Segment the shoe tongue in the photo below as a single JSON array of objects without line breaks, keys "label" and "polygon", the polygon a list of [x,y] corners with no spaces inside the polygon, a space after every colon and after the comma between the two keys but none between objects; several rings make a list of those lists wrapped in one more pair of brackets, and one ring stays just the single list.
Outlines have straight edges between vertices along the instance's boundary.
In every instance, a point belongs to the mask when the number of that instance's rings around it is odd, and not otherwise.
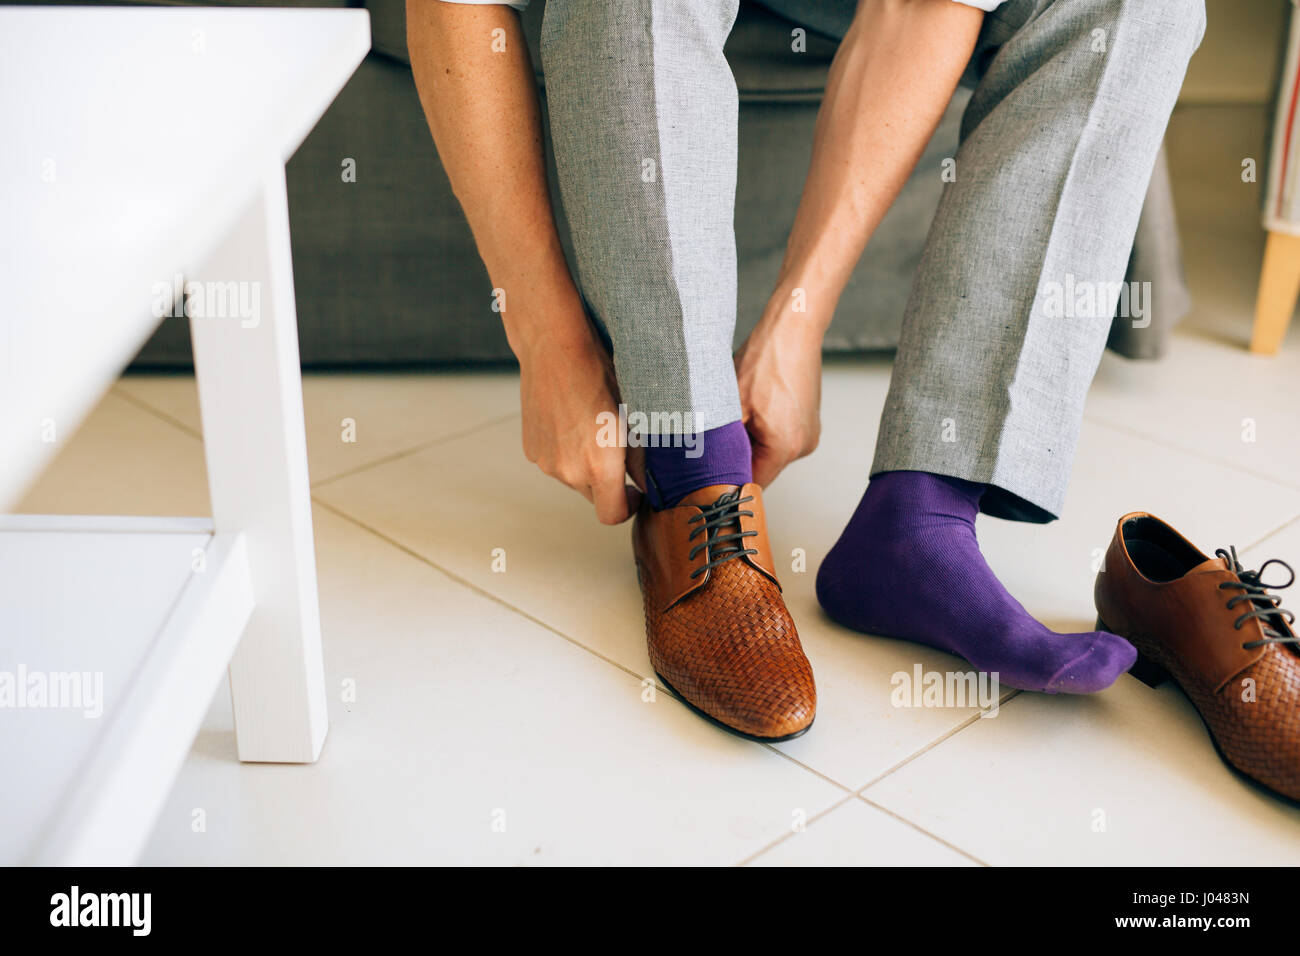
[{"label": "shoe tongue", "polygon": [[705,507],[713,505],[726,494],[732,494],[737,498],[742,487],[735,485],[718,484],[702,487],[684,497],[680,500],[679,505],[692,505],[700,507]]}]

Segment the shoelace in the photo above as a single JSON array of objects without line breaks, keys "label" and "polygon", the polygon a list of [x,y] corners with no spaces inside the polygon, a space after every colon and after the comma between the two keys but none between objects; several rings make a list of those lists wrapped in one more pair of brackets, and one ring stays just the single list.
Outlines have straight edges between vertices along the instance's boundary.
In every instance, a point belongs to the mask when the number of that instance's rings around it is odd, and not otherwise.
[{"label": "shoelace", "polygon": [[[1300,645],[1300,636],[1286,633],[1281,629],[1295,623],[1296,613],[1281,607],[1281,596],[1267,593],[1269,589],[1278,590],[1291,586],[1296,580],[1295,570],[1286,562],[1280,559],[1267,559],[1257,570],[1245,570],[1237,558],[1235,546],[1230,546],[1229,550],[1219,549],[1214,554],[1224,560],[1230,570],[1237,574],[1239,581],[1224,581],[1217,586],[1221,589],[1241,589],[1243,593],[1234,596],[1226,602],[1229,609],[1248,601],[1253,608],[1238,617],[1234,623],[1234,629],[1240,630],[1246,621],[1253,618],[1259,619],[1266,636],[1260,640],[1242,643],[1242,648],[1251,649],[1264,645],[1280,643]],[[1274,563],[1286,569],[1291,576],[1287,582],[1279,584],[1266,584],[1261,579],[1265,569]]]},{"label": "shoelace", "polygon": [[[694,540],[698,534],[705,534],[705,540],[694,546],[688,555],[692,562],[701,550],[707,550],[708,563],[690,573],[692,579],[730,560],[749,554],[758,554],[757,549],[745,548],[743,538],[757,535],[757,531],[739,531],[739,516],[753,517],[753,511],[739,509],[740,505],[753,500],[753,496],[739,497],[739,490],[722,494],[712,505],[703,506],[700,514],[691,518],[690,523],[702,522],[701,526],[691,531],[687,541]],[[735,525],[738,533],[722,534],[718,533],[728,525]]]}]

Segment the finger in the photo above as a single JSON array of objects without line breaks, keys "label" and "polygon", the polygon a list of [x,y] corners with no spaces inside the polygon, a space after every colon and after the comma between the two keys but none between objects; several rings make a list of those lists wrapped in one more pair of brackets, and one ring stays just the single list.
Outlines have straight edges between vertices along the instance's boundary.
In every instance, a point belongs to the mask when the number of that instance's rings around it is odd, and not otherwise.
[{"label": "finger", "polygon": [[613,525],[625,521],[631,514],[628,498],[624,491],[625,485],[621,470],[617,473],[612,473],[600,480],[591,487],[597,518],[602,524]]},{"label": "finger", "polygon": [[754,445],[753,450],[753,478],[756,483],[765,488],[772,482],[783,469],[787,463],[785,459],[766,446]]}]

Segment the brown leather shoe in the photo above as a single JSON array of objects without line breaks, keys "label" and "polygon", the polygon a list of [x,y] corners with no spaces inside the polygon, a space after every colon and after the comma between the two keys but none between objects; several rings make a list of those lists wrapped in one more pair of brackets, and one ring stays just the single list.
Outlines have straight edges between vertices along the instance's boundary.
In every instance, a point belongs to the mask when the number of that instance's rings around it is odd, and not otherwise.
[{"label": "brown leather shoe", "polygon": [[1219,551],[1210,559],[1160,519],[1138,511],[1121,518],[1095,586],[1098,627],[1129,639],[1140,653],[1131,673],[1152,687],[1171,675],[1199,712],[1223,760],[1237,770],[1291,800],[1300,800],[1300,640],[1292,628],[1294,617],[1268,589],[1289,586],[1291,581],[1270,585],[1261,582],[1261,574],[1273,563],[1292,571],[1286,563],[1273,558],[1254,571],[1246,571],[1237,560],[1235,548]]},{"label": "brown leather shoe", "polygon": [[703,716],[744,737],[771,742],[791,739],[805,733],[815,719],[816,693],[812,672],[774,574],[759,485],[713,485],[689,494],[678,506],[655,512],[644,500],[633,527],[633,550],[644,600],[649,656],[656,672],[669,688]]}]

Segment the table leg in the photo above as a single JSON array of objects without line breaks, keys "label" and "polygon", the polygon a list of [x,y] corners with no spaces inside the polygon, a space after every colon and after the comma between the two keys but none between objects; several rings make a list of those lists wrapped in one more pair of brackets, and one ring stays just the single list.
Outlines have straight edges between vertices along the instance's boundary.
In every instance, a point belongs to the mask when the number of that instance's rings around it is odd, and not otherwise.
[{"label": "table leg", "polygon": [[239,758],[244,761],[311,762],[317,758],[328,730],[288,217],[283,164],[271,160],[259,194],[239,217],[227,237],[191,279],[201,300],[189,299],[194,354],[215,531],[244,533],[256,606],[229,668]]},{"label": "table leg", "polygon": [[1286,333],[1300,290],[1300,236],[1273,231],[1268,235],[1259,287],[1250,350],[1257,353],[1276,354]]}]

